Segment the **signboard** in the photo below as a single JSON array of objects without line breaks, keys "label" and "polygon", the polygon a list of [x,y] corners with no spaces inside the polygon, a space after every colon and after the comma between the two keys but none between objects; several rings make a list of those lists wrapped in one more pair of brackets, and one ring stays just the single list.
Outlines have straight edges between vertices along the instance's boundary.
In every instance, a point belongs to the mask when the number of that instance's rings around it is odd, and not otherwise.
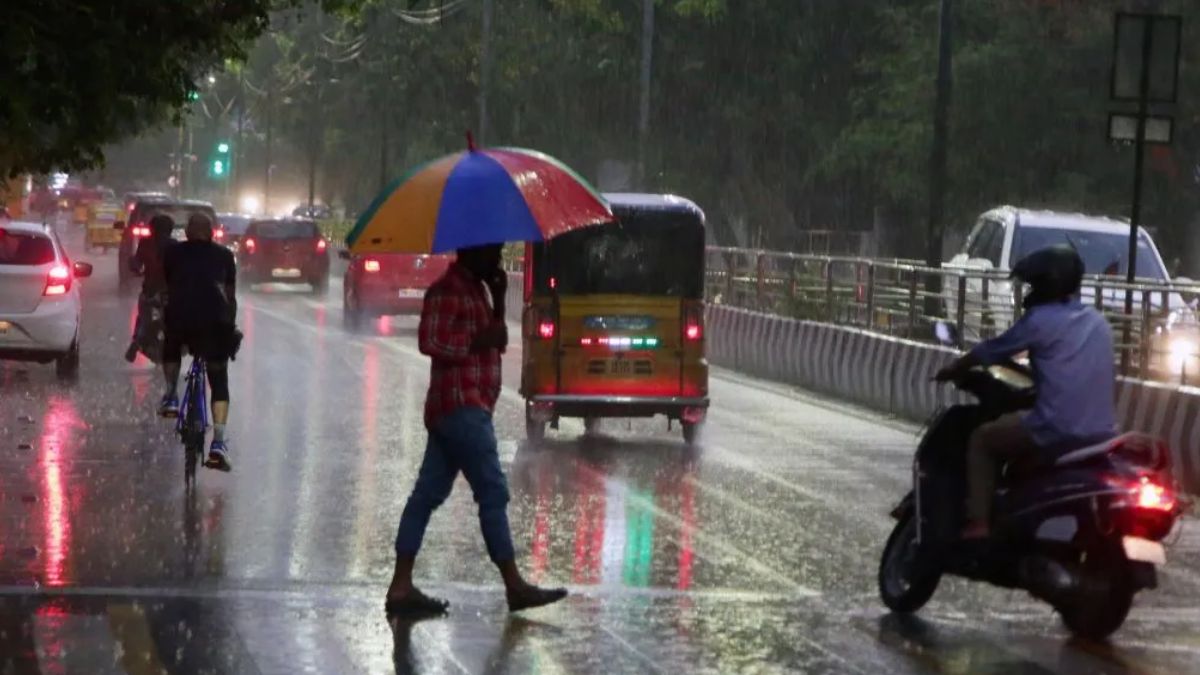
[{"label": "signboard", "polygon": [[1152,103],[1172,103],[1176,101],[1181,33],[1181,20],[1180,16],[1117,13],[1114,35],[1114,54],[1111,87],[1112,99],[1123,101],[1141,101],[1143,73],[1145,78],[1146,101]]}]

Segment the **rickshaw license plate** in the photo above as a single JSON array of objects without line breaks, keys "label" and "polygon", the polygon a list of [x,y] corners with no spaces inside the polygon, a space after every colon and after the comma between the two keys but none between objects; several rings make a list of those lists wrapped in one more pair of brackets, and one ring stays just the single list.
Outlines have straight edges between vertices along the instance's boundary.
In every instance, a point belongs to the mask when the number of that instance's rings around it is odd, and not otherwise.
[{"label": "rickshaw license plate", "polygon": [[272,270],[272,276],[276,278],[299,278],[301,275],[301,270],[294,268],[276,268]]},{"label": "rickshaw license plate", "polygon": [[1161,543],[1135,537],[1125,536],[1122,543],[1127,559],[1161,565],[1165,564],[1165,550]]},{"label": "rickshaw license plate", "polygon": [[399,292],[399,298],[404,299],[408,299],[423,298],[424,292],[419,289],[401,289]]},{"label": "rickshaw license plate", "polygon": [[643,376],[652,374],[652,367],[650,362],[643,360],[621,359],[611,359],[609,362],[608,372],[613,375],[626,376]]}]

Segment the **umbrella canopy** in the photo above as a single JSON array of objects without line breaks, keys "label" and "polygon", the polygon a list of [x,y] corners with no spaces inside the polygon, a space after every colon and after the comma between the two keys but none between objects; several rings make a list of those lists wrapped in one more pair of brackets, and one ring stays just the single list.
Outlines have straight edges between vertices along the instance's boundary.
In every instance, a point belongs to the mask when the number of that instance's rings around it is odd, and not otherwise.
[{"label": "umbrella canopy", "polygon": [[566,165],[543,153],[521,148],[497,148],[477,150],[471,147],[468,151],[447,156],[420,167],[387,187],[361,216],[345,240],[352,253],[444,253],[471,246],[519,241],[542,241],[577,228],[609,222],[615,219],[608,205],[592,187]]}]

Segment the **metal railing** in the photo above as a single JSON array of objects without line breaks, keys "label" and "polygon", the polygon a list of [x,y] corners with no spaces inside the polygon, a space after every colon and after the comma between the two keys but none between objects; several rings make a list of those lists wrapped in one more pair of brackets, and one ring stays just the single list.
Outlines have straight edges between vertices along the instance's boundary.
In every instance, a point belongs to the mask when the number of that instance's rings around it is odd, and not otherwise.
[{"label": "metal railing", "polygon": [[[1020,317],[1022,288],[1001,271],[953,267],[929,267],[918,261],[811,255],[729,248],[709,247],[706,262],[706,295],[709,302],[791,317],[855,327],[920,341],[934,342],[933,324],[943,321],[955,324],[968,346],[1000,333]],[[1147,379],[1200,384],[1200,327],[1187,303],[1200,295],[1200,284],[1174,284],[1146,280],[1132,285],[1113,277],[1090,276],[1085,279],[1081,297],[1101,311],[1114,327],[1115,359],[1127,374]],[[1133,293],[1133,313],[1125,313],[1126,291]]]}]

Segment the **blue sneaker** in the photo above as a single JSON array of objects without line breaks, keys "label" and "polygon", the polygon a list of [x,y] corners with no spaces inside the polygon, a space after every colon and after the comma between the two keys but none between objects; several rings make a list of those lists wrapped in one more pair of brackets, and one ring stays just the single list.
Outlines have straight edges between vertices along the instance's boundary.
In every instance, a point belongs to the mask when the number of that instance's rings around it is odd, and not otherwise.
[{"label": "blue sneaker", "polygon": [[168,418],[174,418],[178,417],[180,407],[178,397],[174,394],[163,395],[160,405],[159,412],[160,416]]},{"label": "blue sneaker", "polygon": [[208,456],[204,462],[204,467],[225,472],[231,471],[231,465],[228,460],[228,448],[225,441],[219,441],[215,440],[211,443]]}]

